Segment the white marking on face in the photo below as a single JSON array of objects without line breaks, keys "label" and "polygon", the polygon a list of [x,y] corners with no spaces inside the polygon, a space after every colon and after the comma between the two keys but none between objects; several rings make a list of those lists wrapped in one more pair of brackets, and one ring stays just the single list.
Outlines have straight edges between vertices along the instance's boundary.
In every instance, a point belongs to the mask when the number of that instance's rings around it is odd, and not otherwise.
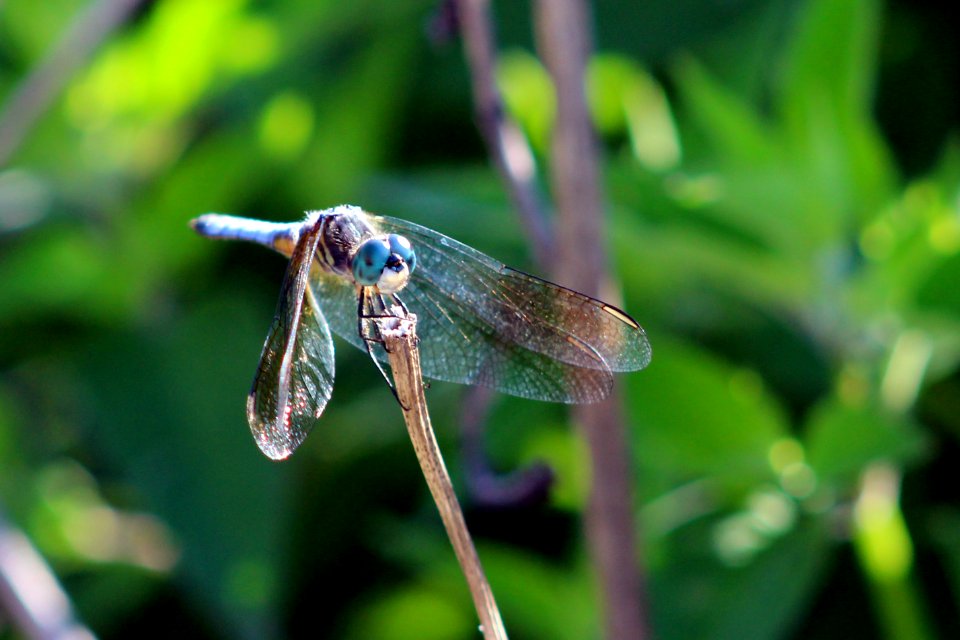
[{"label": "white marking on face", "polygon": [[402,270],[398,272],[388,267],[384,269],[378,281],[377,286],[381,293],[396,293],[405,287],[409,279],[410,274],[408,266],[405,263]]}]

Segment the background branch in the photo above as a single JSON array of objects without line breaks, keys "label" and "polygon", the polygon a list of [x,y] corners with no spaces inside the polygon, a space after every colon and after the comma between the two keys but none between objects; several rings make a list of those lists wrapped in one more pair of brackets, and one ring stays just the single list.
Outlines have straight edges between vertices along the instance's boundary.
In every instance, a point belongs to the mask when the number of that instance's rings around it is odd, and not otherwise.
[{"label": "background branch", "polygon": [[[553,234],[537,185],[537,170],[535,158],[522,131],[505,110],[502,96],[496,82],[496,45],[489,0],[449,0],[443,6],[451,6],[463,40],[471,81],[476,122],[493,164],[497,169],[520,218],[531,247],[534,260],[543,270],[549,266],[555,243]],[[481,387],[473,387],[465,391],[461,425],[468,483],[472,495],[479,503],[489,506],[504,506],[535,502],[543,499],[552,483],[552,472],[544,465],[535,465],[502,478],[491,469],[485,447],[485,422],[492,392]]]},{"label": "background branch", "polygon": [[506,113],[501,95],[495,80],[495,42],[490,14],[489,0],[455,0],[458,17],[470,72],[477,125],[484,140],[493,163],[501,174],[533,246],[534,257],[541,266],[548,265],[553,248],[553,236],[543,208],[536,184],[536,162],[525,137],[519,127]]},{"label": "background branch", "polygon": [[11,94],[0,113],[0,168],[7,163],[39,119],[64,88],[75,72],[85,64],[92,53],[108,35],[130,15],[144,0],[99,0],[74,21],[58,43],[47,56]]},{"label": "background branch", "polygon": [[[534,4],[538,48],[554,82],[557,101],[557,114],[550,155],[551,179],[557,212],[558,255],[556,276],[559,282],[590,295],[611,299],[606,254],[602,237],[604,227],[598,153],[585,94],[585,70],[591,43],[588,27],[590,19],[585,0],[539,0]],[[585,524],[589,549],[598,574],[604,606],[606,636],[611,639],[639,639],[647,636],[644,593],[636,549],[628,449],[618,393],[600,403],[575,407],[574,414],[582,428],[589,447],[592,466],[592,484]]]}]

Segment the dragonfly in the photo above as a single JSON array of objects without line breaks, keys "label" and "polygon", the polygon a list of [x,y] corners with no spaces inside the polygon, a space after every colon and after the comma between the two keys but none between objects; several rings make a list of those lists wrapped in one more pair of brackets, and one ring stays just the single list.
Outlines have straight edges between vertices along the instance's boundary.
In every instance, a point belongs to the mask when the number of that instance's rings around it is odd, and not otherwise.
[{"label": "dragonfly", "polygon": [[266,246],[289,258],[274,319],[266,339],[245,408],[250,428],[260,450],[272,460],[286,459],[299,447],[323,413],[334,387],[334,352],[331,331],[367,352],[390,385],[382,366],[387,356],[373,320],[407,311],[415,314],[423,376],[430,379],[484,386],[518,397],[574,404],[598,402],[611,393],[615,373],[643,369],[651,360],[651,347],[643,327],[618,307],[509,267],[468,246],[431,229],[401,219],[371,214],[356,206],[344,205],[308,213],[302,222],[277,223],[213,213],[195,218],[190,224],[200,235],[214,239],[247,241]]}]

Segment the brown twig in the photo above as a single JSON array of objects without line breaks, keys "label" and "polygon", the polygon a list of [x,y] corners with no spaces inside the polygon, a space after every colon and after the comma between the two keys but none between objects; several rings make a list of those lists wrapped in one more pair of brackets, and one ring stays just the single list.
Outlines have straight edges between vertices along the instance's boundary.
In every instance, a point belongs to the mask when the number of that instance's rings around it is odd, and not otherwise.
[{"label": "brown twig", "polygon": [[400,318],[385,318],[378,321],[378,327],[383,338],[394,379],[397,396],[403,408],[404,419],[418,460],[467,582],[480,620],[485,640],[508,640],[494,597],[479,560],[432,429],[425,397],[416,334],[416,317],[411,314]]},{"label": "brown twig", "polygon": [[[538,47],[554,82],[557,101],[557,116],[550,155],[551,180],[557,208],[558,254],[556,276],[561,283],[590,295],[600,296],[608,286],[607,262],[602,239],[603,223],[598,151],[585,97],[585,68],[591,45],[588,27],[590,18],[586,0],[539,0],[534,4]],[[627,441],[618,398],[615,394],[601,403],[576,407],[575,416],[582,426],[590,451],[593,475],[585,526],[590,552],[599,577],[604,605],[606,637],[615,640],[628,638],[635,640],[647,637],[643,587],[636,548]]]},{"label": "brown twig", "polygon": [[505,183],[533,245],[534,257],[541,266],[548,264],[553,247],[553,235],[542,205],[536,184],[536,161],[527,141],[519,127],[506,113],[501,95],[495,81],[495,44],[488,0],[455,0],[456,8],[471,78],[477,126],[485,142],[492,160]]},{"label": "brown twig", "polygon": [[108,35],[131,14],[143,0],[100,0],[75,20],[56,46],[47,56],[13,92],[0,112],[0,168],[6,164],[31,130],[33,126],[63,89],[75,71],[83,65],[91,54]]}]

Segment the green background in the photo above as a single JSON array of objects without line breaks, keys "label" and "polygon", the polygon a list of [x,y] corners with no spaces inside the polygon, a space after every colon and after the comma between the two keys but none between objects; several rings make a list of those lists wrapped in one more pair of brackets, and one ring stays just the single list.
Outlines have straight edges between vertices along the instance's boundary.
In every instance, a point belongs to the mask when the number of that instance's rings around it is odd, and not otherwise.
[{"label": "green background", "polygon": [[[143,6],[78,67],[0,172],[0,504],[6,519],[26,533],[55,570],[84,622],[104,639],[166,632],[201,638],[460,639],[478,637],[470,599],[407,440],[395,402],[364,353],[337,341],[337,386],[323,419],[291,461],[274,464],[258,453],[245,423],[244,403],[286,265],[279,256],[250,245],[212,243],[191,233],[187,220],[207,210],[293,221],[305,210],[347,203],[425,224],[520,268],[536,271],[524,235],[473,125],[469,80],[459,41],[437,37],[436,2],[297,0],[159,0]],[[647,327],[655,357],[647,371],[621,376],[635,482],[636,516],[654,626],[659,638],[934,638],[960,635],[960,446],[960,165],[957,24],[929,3],[870,0],[597,0],[588,92],[601,140],[610,255],[626,309]],[[598,639],[599,608],[580,526],[588,480],[587,456],[562,407],[510,398],[496,398],[485,435],[492,465],[504,472],[545,460],[557,479],[544,503],[493,508],[466,493],[458,423],[463,388],[437,382],[429,391],[433,420],[512,639]],[[495,2],[500,49],[498,82],[544,169],[554,108],[550,81],[534,53],[529,3]],[[89,6],[78,0],[0,0],[0,105],[14,95]],[[0,639],[18,637],[0,610]]]}]

